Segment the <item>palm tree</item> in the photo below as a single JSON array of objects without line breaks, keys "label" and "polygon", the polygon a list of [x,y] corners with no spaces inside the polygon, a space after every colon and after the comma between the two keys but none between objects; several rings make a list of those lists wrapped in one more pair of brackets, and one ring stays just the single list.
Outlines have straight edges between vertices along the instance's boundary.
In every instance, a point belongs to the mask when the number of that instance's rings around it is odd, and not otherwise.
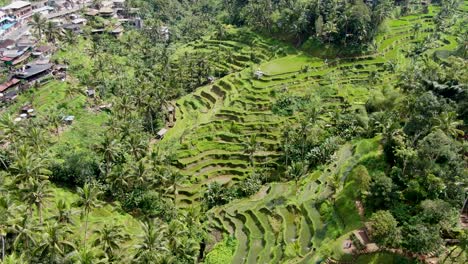
[{"label": "palm tree", "polygon": [[69,98],[69,100],[74,98],[78,95],[83,94],[83,92],[78,86],[71,84],[69,85],[68,85],[65,91],[65,95],[68,100]]},{"label": "palm tree", "polygon": [[146,152],[148,148],[148,145],[146,141],[142,139],[142,137],[138,134],[131,134],[126,142],[128,147],[136,160],[138,160],[142,158]]},{"label": "palm tree", "polygon": [[62,124],[63,118],[64,115],[62,111],[57,109],[48,109],[46,112],[45,118],[49,125],[51,125],[54,129],[56,135],[58,135],[60,126]]},{"label": "palm tree", "polygon": [[1,259],[5,261],[5,248],[6,242],[5,238],[9,232],[13,231],[19,216],[20,212],[23,207],[15,205],[8,194],[0,196],[0,227],[1,249]]},{"label": "palm tree", "polygon": [[0,128],[3,132],[0,136],[3,142],[7,142],[12,143],[16,142],[16,138],[19,136],[20,132],[20,126],[15,122],[14,121],[12,116],[8,114],[3,114],[0,118]]},{"label": "palm tree", "polygon": [[72,243],[67,240],[68,236],[73,233],[66,226],[62,225],[56,222],[56,223],[47,226],[46,232],[43,235],[44,240],[38,246],[34,251],[34,255],[38,256],[42,260],[47,260],[47,263],[63,263],[63,260],[67,253],[71,251],[76,247]]},{"label": "palm tree", "polygon": [[254,164],[254,155],[258,147],[257,136],[256,134],[252,134],[249,138],[247,142],[244,142],[244,152],[248,154],[250,165],[253,166]]},{"label": "palm tree", "polygon": [[56,207],[57,211],[56,215],[51,218],[54,219],[59,223],[64,224],[73,224],[72,215],[73,215],[73,211],[71,210],[69,205],[65,200],[61,199],[56,203]]},{"label": "palm tree", "polygon": [[94,264],[109,263],[107,259],[106,257],[105,259],[105,253],[97,248],[94,247],[92,248],[83,247],[79,249],[72,252],[65,257],[65,263],[82,264]]},{"label": "palm tree", "polygon": [[37,153],[42,153],[43,147],[44,145],[48,145],[49,142],[47,136],[44,132],[44,130],[35,126],[32,126],[24,132],[28,134],[23,137],[25,138],[30,142],[30,146],[32,146],[36,154]]},{"label": "palm tree", "polygon": [[142,228],[144,233],[141,237],[142,241],[137,247],[137,252],[134,258],[140,263],[157,263],[160,258],[165,255],[169,251],[167,247],[167,226],[161,222],[157,221],[147,222],[142,223]]},{"label": "palm tree", "polygon": [[33,28],[38,35],[39,39],[41,39],[46,25],[47,19],[43,17],[42,16],[40,13],[34,13],[32,16],[31,20],[29,23]]},{"label": "palm tree", "polygon": [[432,128],[435,130],[439,129],[443,131],[446,135],[451,136],[455,138],[459,136],[464,136],[464,131],[463,131],[457,128],[462,125],[463,125],[463,121],[457,120],[457,114],[454,112],[443,112],[439,117],[435,118],[436,125]]},{"label": "palm tree", "polygon": [[308,120],[305,120],[300,123],[299,132],[302,138],[301,147],[301,157],[304,162],[305,160],[305,148],[308,134],[311,126]]},{"label": "palm tree", "polygon": [[56,39],[59,35],[59,29],[54,22],[50,21],[47,21],[44,27],[44,33],[46,37],[48,42],[55,42]]},{"label": "palm tree", "polygon": [[47,168],[48,160],[35,154],[33,151],[25,146],[21,146],[14,157],[14,161],[9,167],[9,173],[14,176],[14,180],[15,184],[23,184],[29,182],[30,178],[37,180],[47,180],[51,172]]},{"label": "palm tree", "polygon": [[98,247],[102,247],[100,248],[106,253],[107,257],[110,261],[114,260],[116,256],[116,251],[120,250],[122,245],[128,238],[128,236],[122,234],[123,226],[119,225],[110,225],[106,224],[100,229],[96,229],[93,233],[97,235],[97,237],[92,246]]},{"label": "palm tree", "polygon": [[[22,190],[23,195],[23,199],[29,206],[34,205],[36,206],[38,213],[40,225],[43,221],[42,212],[43,206],[48,198],[52,197],[52,193],[49,187],[49,182],[46,180],[42,180],[42,181],[31,178],[29,178],[29,181],[25,189]],[[32,207],[30,207],[30,216],[32,216]]]},{"label": "palm tree", "polygon": [[115,139],[111,138],[112,137],[108,135],[106,136],[105,136],[104,140],[101,144],[97,146],[97,152],[103,155],[105,164],[105,173],[106,177],[109,173],[111,168],[112,163],[116,161],[119,156],[120,150],[120,146],[119,142]]},{"label": "palm tree", "polygon": [[333,205],[335,204],[336,198],[337,193],[341,185],[341,177],[339,173],[335,173],[337,174],[333,174],[333,176],[328,179],[328,185],[332,191],[332,194],[331,194]]},{"label": "palm tree", "polygon": [[306,174],[307,170],[303,162],[295,162],[290,165],[292,166],[288,166],[287,173],[287,175],[289,179],[293,179],[295,181],[296,187],[300,178],[301,178]]},{"label": "palm tree", "polygon": [[84,184],[83,188],[79,187],[77,188],[77,192],[79,196],[79,200],[77,201],[77,205],[82,207],[81,217],[86,219],[85,220],[84,240],[83,242],[85,248],[86,246],[87,235],[88,229],[88,220],[89,214],[92,209],[100,206],[100,203],[98,199],[101,193],[101,191],[95,183],[90,183],[88,182]]},{"label": "palm tree", "polygon": [[30,215],[24,215],[20,223],[15,225],[13,228],[14,228],[14,232],[16,236],[13,242],[13,247],[16,251],[23,250],[23,252],[28,250],[31,249],[30,247],[34,246],[36,242],[34,235],[38,230],[36,224],[31,222],[33,220],[28,216]]},{"label": "palm tree", "polygon": [[467,58],[468,52],[468,32],[466,32],[459,37],[458,38],[459,47],[458,45],[458,51],[461,55],[463,58]]},{"label": "palm tree", "polygon": [[172,256],[176,259],[186,263],[196,262],[194,258],[198,249],[197,243],[192,239],[188,237],[189,233],[187,227],[180,220],[176,219],[170,222],[168,228],[167,234],[168,240],[168,247]]},{"label": "palm tree", "polygon": [[75,33],[74,33],[70,30],[65,30],[62,35],[62,36],[61,40],[67,44],[68,45],[72,45],[76,44],[77,40]]},{"label": "palm tree", "polygon": [[420,23],[416,23],[412,26],[412,30],[413,36],[415,39],[419,34],[421,30],[422,26],[422,24]]},{"label": "palm tree", "polygon": [[15,253],[14,251],[13,253],[3,258],[1,263],[4,264],[26,264],[30,263],[25,260],[25,255],[23,252],[21,255],[17,255],[16,251]]},{"label": "palm tree", "polygon": [[176,208],[177,196],[177,185],[183,182],[185,178],[185,176],[178,171],[173,169],[167,168],[166,170],[168,171],[168,175],[167,179],[170,181],[173,193],[174,205]]}]

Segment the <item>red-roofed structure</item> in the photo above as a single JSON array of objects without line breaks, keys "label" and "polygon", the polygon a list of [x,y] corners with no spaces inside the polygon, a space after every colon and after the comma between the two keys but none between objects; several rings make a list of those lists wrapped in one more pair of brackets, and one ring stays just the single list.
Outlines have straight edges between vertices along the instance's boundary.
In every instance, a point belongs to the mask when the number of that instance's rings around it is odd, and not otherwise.
[{"label": "red-roofed structure", "polygon": [[15,78],[12,78],[12,79],[0,85],[0,92],[3,92],[8,89],[16,85],[21,81]]}]

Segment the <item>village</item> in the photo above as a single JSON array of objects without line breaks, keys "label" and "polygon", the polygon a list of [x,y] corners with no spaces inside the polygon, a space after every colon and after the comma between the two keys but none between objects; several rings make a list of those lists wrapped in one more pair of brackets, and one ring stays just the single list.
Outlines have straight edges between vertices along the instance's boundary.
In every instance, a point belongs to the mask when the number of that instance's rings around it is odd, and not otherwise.
[{"label": "village", "polygon": [[[103,1],[98,3],[87,0],[51,0],[28,2],[19,0],[0,8],[0,106],[4,108],[15,101],[20,93],[32,87],[39,87],[52,80],[66,81],[66,75],[67,65],[58,63],[52,59],[53,55],[60,47],[60,42],[50,41],[42,36],[44,30],[38,27],[37,23],[52,23],[58,35],[71,34],[75,36],[82,34],[88,22],[98,19],[105,22],[98,26],[94,23],[90,30],[90,34],[109,34],[116,37],[120,36],[126,27],[141,28],[143,24],[138,16],[138,9],[127,8],[124,0]],[[16,121],[34,116],[34,109],[30,106],[24,106]]]}]

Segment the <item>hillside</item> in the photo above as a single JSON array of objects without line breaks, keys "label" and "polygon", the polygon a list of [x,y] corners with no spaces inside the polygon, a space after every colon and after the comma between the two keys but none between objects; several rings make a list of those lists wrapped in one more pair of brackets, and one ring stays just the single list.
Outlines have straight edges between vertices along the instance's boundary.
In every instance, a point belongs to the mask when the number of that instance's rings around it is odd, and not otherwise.
[{"label": "hillside", "polygon": [[[36,16],[30,26],[37,45],[55,45],[55,51],[46,58],[55,65],[67,68],[62,78],[51,74],[34,82],[20,81],[14,99],[1,102],[0,135],[0,242],[5,247],[0,263],[437,263],[464,263],[467,258],[468,225],[466,136],[468,117],[467,31],[468,2],[446,1],[427,3],[320,1],[188,1],[133,1],[117,7],[112,4],[115,15],[107,17],[105,3],[91,3],[75,15],[86,20],[75,37],[65,29],[52,31],[53,24]],[[6,78],[17,78],[27,66],[1,66]],[[124,31],[118,34],[101,32],[117,26]],[[129,21],[145,21],[137,26]]]}]

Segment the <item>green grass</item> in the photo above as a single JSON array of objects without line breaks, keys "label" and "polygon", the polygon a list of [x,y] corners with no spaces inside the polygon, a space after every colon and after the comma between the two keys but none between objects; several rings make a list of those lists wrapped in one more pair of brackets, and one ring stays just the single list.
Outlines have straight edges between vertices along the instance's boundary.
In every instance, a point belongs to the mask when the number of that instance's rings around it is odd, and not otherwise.
[{"label": "green grass", "polygon": [[[104,203],[100,207],[92,209],[89,216],[88,235],[88,241],[93,241],[95,237],[92,233],[95,230],[102,228],[104,224],[111,224],[122,225],[124,232],[130,235],[130,240],[124,245],[129,251],[133,251],[135,246],[139,241],[139,237],[142,233],[140,223],[130,215],[125,213],[120,209],[120,205],[116,203],[112,204]],[[81,211],[82,210],[75,205],[79,198],[77,194],[67,189],[55,186],[52,186],[52,190],[53,196],[46,204],[44,208],[44,219],[48,219],[52,217],[56,214],[56,205],[58,201],[63,200],[69,205],[73,213],[72,220],[73,222],[70,226],[73,232],[79,236],[76,239],[83,241],[85,228],[85,219],[80,217]]]},{"label": "green grass", "polygon": [[301,55],[292,55],[294,56],[289,56],[278,59],[261,65],[260,69],[269,75],[273,75],[299,71],[306,65],[310,66],[320,64],[321,60],[314,59],[310,57]]},{"label": "green grass", "polygon": [[357,260],[353,263],[358,264],[389,264],[404,263],[413,264],[417,263],[416,261],[412,261],[404,258],[400,256],[388,253],[376,253],[374,254],[369,254],[358,257]]},{"label": "green grass", "polygon": [[225,237],[221,242],[217,243],[213,249],[207,255],[204,263],[207,264],[216,264],[225,263],[223,264],[231,263],[238,242],[232,237]]}]

